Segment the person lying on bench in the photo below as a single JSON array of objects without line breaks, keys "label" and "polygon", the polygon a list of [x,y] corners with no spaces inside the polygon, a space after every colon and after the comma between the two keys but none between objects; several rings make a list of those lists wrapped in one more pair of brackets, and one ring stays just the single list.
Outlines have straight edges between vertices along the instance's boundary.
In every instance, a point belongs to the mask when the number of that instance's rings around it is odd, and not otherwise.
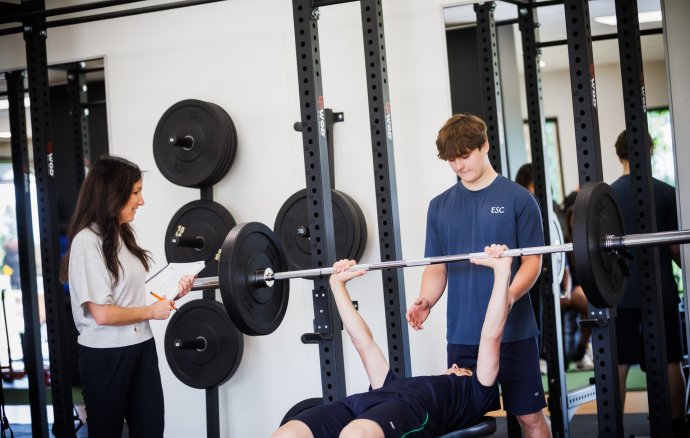
[{"label": "person lying on bench", "polygon": [[347,259],[334,263],[335,272],[330,278],[330,284],[343,325],[355,347],[365,368],[371,387],[370,391],[352,395],[340,400],[308,409],[298,414],[273,433],[272,438],[351,437],[432,437],[476,424],[495,403],[498,396],[496,381],[499,364],[500,347],[506,320],[512,304],[508,290],[511,274],[511,257],[498,257],[508,248],[504,245],[492,245],[484,249],[490,258],[469,260],[475,264],[494,268],[494,282],[481,333],[476,370],[465,369],[454,365],[441,375],[403,378],[392,373],[383,352],[373,339],[370,329],[355,308],[345,285],[350,279],[363,275],[365,271],[346,271],[356,263]]}]

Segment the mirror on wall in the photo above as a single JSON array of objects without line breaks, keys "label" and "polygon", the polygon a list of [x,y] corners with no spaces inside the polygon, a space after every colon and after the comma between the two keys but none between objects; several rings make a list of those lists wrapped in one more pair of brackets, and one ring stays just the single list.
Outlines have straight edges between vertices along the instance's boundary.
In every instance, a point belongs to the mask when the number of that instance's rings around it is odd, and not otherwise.
[{"label": "mirror on wall", "polygon": [[[58,199],[57,199],[61,249],[62,254],[66,243],[64,236],[69,218],[73,210],[82,176],[92,160],[108,152],[106,91],[103,59],[99,58],[50,66],[48,72],[52,138]],[[24,315],[22,307],[22,290],[18,250],[16,205],[11,137],[20,133],[10,132],[10,105],[8,101],[6,75],[0,77],[0,287],[2,291],[2,306],[4,311],[0,316],[0,324],[7,328],[6,335],[8,348],[0,350],[0,362],[3,366],[3,379],[21,377],[24,368],[23,359],[22,338],[24,331]],[[24,103],[25,109],[27,148],[29,155],[29,186],[31,197],[31,210],[36,261],[38,298],[44,368],[48,370],[49,356],[43,299],[43,285],[40,255],[36,189],[33,166],[31,115],[31,104],[28,91],[25,91]],[[28,90],[26,75],[24,75],[24,89]],[[74,372],[73,381],[78,382],[78,375]],[[75,371],[77,362],[76,357],[72,362]]]}]

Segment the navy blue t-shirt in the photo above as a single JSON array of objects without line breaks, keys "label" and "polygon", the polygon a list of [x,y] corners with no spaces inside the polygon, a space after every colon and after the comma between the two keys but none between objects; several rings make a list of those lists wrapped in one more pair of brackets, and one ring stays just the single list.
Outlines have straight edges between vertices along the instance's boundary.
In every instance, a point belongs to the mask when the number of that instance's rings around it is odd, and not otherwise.
[{"label": "navy blue t-shirt", "polygon": [[471,376],[443,375],[407,377],[397,377],[390,369],[382,387],[365,393],[350,396],[346,400],[355,414],[358,415],[369,408],[373,399],[378,403],[381,396],[397,399],[409,397],[415,400],[428,414],[431,429],[438,434],[471,426],[475,424],[488,411],[494,409],[498,396],[497,385],[484,386],[477,380],[476,373]]},{"label": "navy blue t-shirt", "polygon": [[[511,248],[522,248],[545,245],[540,209],[534,196],[523,187],[500,175],[485,189],[470,191],[460,182],[432,200],[428,208],[425,256],[430,257],[480,252],[488,245],[495,243],[504,244]],[[447,342],[454,344],[478,345],[482,326],[493,286],[493,271],[487,267],[477,266],[465,261],[447,264],[448,281],[447,328]],[[538,332],[529,294],[524,294],[513,306],[507,320],[503,342],[513,342],[536,336]],[[519,269],[519,257],[515,257],[512,269],[513,275]]]},{"label": "navy blue t-shirt", "polygon": [[[678,230],[675,190],[672,186],[653,178],[654,201],[656,213],[657,232]],[[631,184],[630,175],[624,175],[614,182],[611,186],[622,215],[624,230],[624,234],[637,234],[635,219],[635,210]],[[658,246],[663,302],[665,306],[679,303],[678,289],[673,275],[671,254],[669,246]],[[639,268],[635,259],[636,249],[627,250],[633,255],[633,259],[628,261],[630,276],[627,281],[623,297],[619,303],[618,308],[640,308]]]}]

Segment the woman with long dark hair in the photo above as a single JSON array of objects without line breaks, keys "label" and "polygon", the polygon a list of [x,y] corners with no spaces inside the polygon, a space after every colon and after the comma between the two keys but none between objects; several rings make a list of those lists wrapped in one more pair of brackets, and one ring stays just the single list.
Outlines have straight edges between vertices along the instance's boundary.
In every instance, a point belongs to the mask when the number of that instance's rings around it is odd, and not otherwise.
[{"label": "woman with long dark hair", "polygon": [[[62,261],[60,276],[62,281],[69,283],[73,316],[79,335],[79,366],[90,437],[121,437],[124,419],[133,437],[162,437],[164,428],[164,402],[156,349],[149,321],[153,319],[165,320],[169,317],[174,301],[167,298],[146,306],[145,280],[151,263],[150,253],[138,245],[131,225],[137,209],[144,204],[142,193],[142,172],[137,165],[125,159],[112,156],[104,156],[94,162],[81,187],[76,206],[68,228],[69,247]],[[176,298],[182,297],[192,289],[193,276],[184,276],[179,282]],[[162,295],[170,291],[159,291]]]}]

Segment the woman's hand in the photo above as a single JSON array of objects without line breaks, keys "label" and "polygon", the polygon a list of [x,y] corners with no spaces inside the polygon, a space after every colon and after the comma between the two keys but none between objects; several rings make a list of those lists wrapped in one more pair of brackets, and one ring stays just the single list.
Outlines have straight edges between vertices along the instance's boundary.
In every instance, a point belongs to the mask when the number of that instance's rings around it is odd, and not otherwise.
[{"label": "woman's hand", "polygon": [[162,320],[168,319],[171,311],[174,305],[174,301],[167,299],[163,295],[162,300],[156,301],[149,306],[151,310],[151,319],[155,319]]},{"label": "woman's hand", "polygon": [[178,283],[178,293],[174,299],[178,299],[183,297],[190,292],[193,286],[193,283],[196,276],[186,275],[181,277]]}]

